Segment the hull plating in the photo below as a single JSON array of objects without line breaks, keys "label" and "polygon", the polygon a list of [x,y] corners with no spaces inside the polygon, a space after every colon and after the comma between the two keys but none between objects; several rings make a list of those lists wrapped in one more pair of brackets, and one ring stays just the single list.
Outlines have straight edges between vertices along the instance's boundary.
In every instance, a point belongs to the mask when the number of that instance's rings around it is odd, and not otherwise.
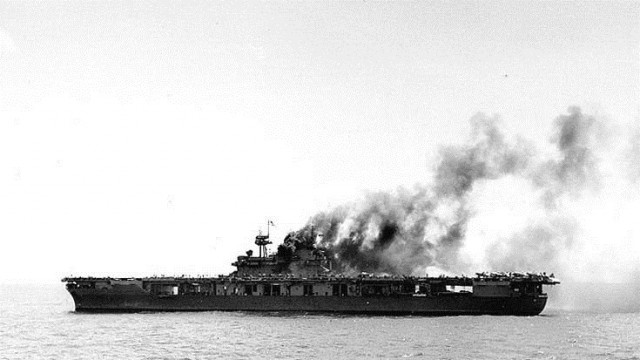
[{"label": "hull plating", "polygon": [[499,315],[538,315],[546,305],[547,296],[495,297],[475,297],[470,294],[447,294],[443,296],[423,297],[416,296],[382,297],[299,296],[219,296],[197,295],[155,296],[148,294],[110,294],[105,292],[83,291],[71,291],[77,312],[129,312],[152,311],[284,311],[389,314],[452,315],[480,315],[484,314]]}]

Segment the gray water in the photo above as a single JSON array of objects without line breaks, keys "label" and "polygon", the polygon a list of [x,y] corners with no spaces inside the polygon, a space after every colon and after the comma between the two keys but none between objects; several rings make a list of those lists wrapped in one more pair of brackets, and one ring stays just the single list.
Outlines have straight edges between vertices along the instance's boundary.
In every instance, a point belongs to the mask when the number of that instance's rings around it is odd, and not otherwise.
[{"label": "gray water", "polygon": [[208,359],[227,358],[336,359],[349,358],[494,359],[640,359],[640,313],[602,313],[565,311],[551,308],[534,317],[486,316],[420,317],[404,316],[354,316],[235,312],[109,314],[79,314],[73,312],[73,301],[61,285],[33,286],[3,286],[0,298],[0,359]]}]

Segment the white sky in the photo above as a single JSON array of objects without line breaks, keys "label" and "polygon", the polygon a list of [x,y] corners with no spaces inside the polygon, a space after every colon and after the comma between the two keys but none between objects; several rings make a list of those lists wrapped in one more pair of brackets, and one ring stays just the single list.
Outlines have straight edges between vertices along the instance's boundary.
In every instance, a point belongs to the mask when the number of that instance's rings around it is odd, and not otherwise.
[{"label": "white sky", "polygon": [[262,2],[0,1],[0,282],[51,282],[67,275],[217,274],[231,271],[230,262],[253,246],[253,235],[270,217],[276,224],[274,241],[300,226],[317,211],[358,197],[366,189],[387,189],[427,181],[434,156],[441,145],[459,142],[467,133],[469,118],[478,111],[500,114],[508,130],[539,142],[547,141],[553,119],[572,105],[623,122],[638,121],[640,90],[640,2]]}]

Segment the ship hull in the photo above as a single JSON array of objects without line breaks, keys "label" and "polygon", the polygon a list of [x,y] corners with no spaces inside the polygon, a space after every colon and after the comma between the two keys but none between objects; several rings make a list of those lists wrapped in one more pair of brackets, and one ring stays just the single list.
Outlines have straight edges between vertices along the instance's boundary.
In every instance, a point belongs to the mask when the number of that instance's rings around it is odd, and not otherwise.
[{"label": "ship hull", "polygon": [[160,296],[141,293],[135,294],[102,292],[78,289],[70,291],[75,303],[75,311],[80,312],[108,312],[183,311],[258,311],[277,312],[284,311],[307,312],[324,312],[358,314],[409,314],[434,316],[445,315],[521,315],[528,316],[537,315],[544,309],[547,299],[546,295],[511,297],[477,297],[467,293],[448,294],[444,296],[388,296],[382,297],[314,296],[215,296],[198,294],[167,296]]}]

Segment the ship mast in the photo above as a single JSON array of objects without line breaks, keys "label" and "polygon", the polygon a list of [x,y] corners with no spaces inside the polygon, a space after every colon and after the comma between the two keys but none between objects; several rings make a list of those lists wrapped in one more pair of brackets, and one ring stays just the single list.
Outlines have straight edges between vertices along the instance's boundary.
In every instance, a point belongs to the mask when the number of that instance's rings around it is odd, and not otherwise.
[{"label": "ship mast", "polygon": [[261,231],[260,233],[256,236],[255,243],[259,248],[259,256],[260,258],[268,256],[267,255],[267,245],[272,244],[272,243],[269,239],[269,234],[270,226],[272,223],[269,219],[267,222],[267,235],[262,235]]}]

